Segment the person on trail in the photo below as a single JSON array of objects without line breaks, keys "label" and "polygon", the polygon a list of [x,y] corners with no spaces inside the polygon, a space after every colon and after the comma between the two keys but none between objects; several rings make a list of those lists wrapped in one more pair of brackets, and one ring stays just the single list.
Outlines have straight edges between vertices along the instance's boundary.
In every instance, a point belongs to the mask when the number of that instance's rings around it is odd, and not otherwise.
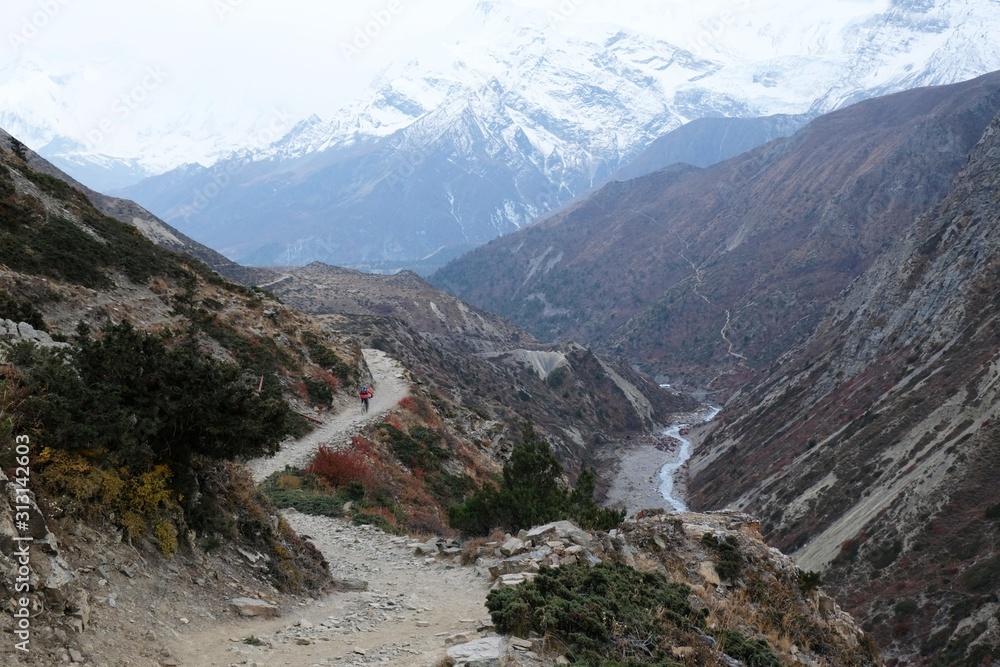
[{"label": "person on trail", "polygon": [[367,386],[363,386],[360,392],[359,391],[359,396],[364,406],[364,410],[367,412],[369,409],[369,401],[374,395],[373,391]]}]

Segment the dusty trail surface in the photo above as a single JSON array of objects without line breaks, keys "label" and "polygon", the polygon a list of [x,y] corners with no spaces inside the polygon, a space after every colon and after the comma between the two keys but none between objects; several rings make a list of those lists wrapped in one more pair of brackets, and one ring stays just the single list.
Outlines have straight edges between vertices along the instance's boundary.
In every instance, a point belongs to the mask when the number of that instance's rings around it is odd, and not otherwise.
[{"label": "dusty trail surface", "polygon": [[[309,538],[324,554],[337,580],[361,580],[367,583],[367,591],[338,591],[316,600],[306,600],[293,609],[283,608],[281,617],[269,619],[235,617],[178,637],[171,651],[176,664],[186,667],[214,667],[231,665],[301,667],[317,665],[432,665],[445,655],[445,639],[450,642],[478,638],[477,627],[489,615],[484,605],[488,580],[470,567],[461,567],[451,557],[434,559],[416,555],[412,538],[391,536],[369,526],[355,526],[342,519],[305,515],[293,510],[282,513],[298,533]],[[286,465],[300,465],[319,445],[344,443],[364,422],[379,418],[409,392],[404,372],[394,360],[378,350],[365,350],[365,359],[373,375],[375,396],[367,414],[358,405],[333,417],[306,438],[286,445],[276,457],[252,461],[249,468],[258,482]]]},{"label": "dusty trail surface", "polygon": [[303,466],[320,446],[325,445],[336,447],[343,444],[366,423],[383,416],[410,392],[402,367],[393,359],[380,350],[364,349],[365,360],[374,379],[372,385],[375,396],[370,400],[369,412],[364,412],[359,399],[353,403],[345,410],[328,418],[325,423],[301,439],[283,444],[281,449],[274,457],[255,459],[247,464],[255,481],[260,482],[275,472],[283,469],[287,466]]},{"label": "dusty trail surface", "polygon": [[368,583],[368,591],[334,592],[318,600],[306,602],[275,619],[237,619],[217,624],[178,640],[171,652],[183,667],[213,667],[229,665],[303,667],[318,665],[371,665],[430,666],[445,656],[445,640],[462,641],[455,635],[465,635],[468,640],[478,638],[478,622],[489,615],[484,606],[488,581],[473,568],[460,566],[448,560],[429,559],[415,555],[409,538],[391,536],[369,526],[354,526],[343,520],[305,515],[293,510],[283,513],[298,533],[308,535],[329,561],[332,574],[339,579],[361,579]]}]

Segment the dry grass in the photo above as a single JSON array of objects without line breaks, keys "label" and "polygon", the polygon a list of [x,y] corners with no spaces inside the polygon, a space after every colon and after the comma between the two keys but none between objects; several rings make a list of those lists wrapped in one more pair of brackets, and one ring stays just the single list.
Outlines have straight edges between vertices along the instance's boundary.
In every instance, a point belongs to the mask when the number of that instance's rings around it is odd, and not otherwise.
[{"label": "dry grass", "polygon": [[494,529],[490,534],[484,537],[479,537],[468,540],[462,545],[461,560],[463,565],[469,565],[474,563],[480,556],[480,550],[484,548],[491,543],[502,543],[506,538],[506,534],[498,529]]}]

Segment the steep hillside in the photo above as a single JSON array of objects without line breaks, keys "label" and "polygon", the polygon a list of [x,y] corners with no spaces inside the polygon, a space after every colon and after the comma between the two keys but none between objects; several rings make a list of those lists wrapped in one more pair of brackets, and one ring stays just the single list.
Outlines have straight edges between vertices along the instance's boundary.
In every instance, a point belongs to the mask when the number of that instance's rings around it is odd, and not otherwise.
[{"label": "steep hillside", "polygon": [[[384,349],[405,363],[442,405],[439,414],[454,413],[461,406],[516,433],[522,420],[530,418],[574,472],[582,463],[591,464],[602,449],[623,438],[641,437],[669,422],[672,414],[693,409],[697,404],[688,397],[661,388],[623,364],[603,358],[575,343],[541,344],[505,320],[472,307],[436,289],[410,272],[383,277],[316,263],[303,267],[272,268],[276,275],[261,285],[301,311],[326,316],[332,328],[349,333],[369,345]],[[498,454],[509,453],[509,443]]]},{"label": "steep hillside", "polygon": [[[20,141],[0,128],[0,143],[18,154],[27,166],[35,172],[53,177],[83,194],[101,214],[135,227],[154,244],[171,251],[196,257],[211,268],[236,280],[245,277],[246,270],[217,252],[195,241],[164,222],[132,201],[108,196],[92,189],[77,181],[51,163],[25,147]],[[249,284],[248,280],[241,280],[245,284]]]},{"label": "steep hillside", "polygon": [[[241,585],[278,592],[320,589],[331,582],[323,557],[274,516],[274,509],[235,460],[273,453],[287,436],[302,435],[310,426],[300,413],[313,412],[315,401],[307,388],[323,386],[331,404],[367,373],[356,342],[332,335],[265,293],[225,281],[198,260],[157,247],[132,226],[101,213],[86,195],[50,173],[33,168],[39,158],[5,134],[0,137],[0,451],[2,594],[30,611],[39,661],[66,644],[67,633],[82,632],[90,620],[90,591],[81,584],[81,574],[100,566],[107,581],[113,568],[134,576],[139,563],[162,576],[172,557],[194,579],[242,549],[263,555],[260,568],[233,576]],[[30,561],[29,575],[16,584],[10,575]],[[31,537],[26,555],[14,557],[14,546]],[[3,614],[4,636],[9,638],[14,616]],[[9,665],[13,643],[4,641],[2,662]],[[311,333],[319,345],[308,346],[302,338]]]},{"label": "steep hillside", "polygon": [[776,139],[790,136],[808,122],[812,116],[806,114],[790,115],[781,114],[755,118],[698,118],[656,139],[624,167],[615,172],[610,180],[624,181],[645,175],[677,163],[683,163],[704,168],[737,156]]},{"label": "steep hillside", "polygon": [[434,274],[430,281],[476,306],[504,315],[543,340],[572,339],[622,356],[654,373],[702,386],[731,387],[764,368],[812,331],[832,298],[860,274],[919,216],[941,200],[971,149],[1000,108],[1000,74],[992,74],[963,84],[914,90],[864,102],[818,118],[794,135],[705,170],[678,165],[632,181],[609,184],[585,201],[551,219],[478,248]]},{"label": "steep hillside", "polygon": [[738,507],[764,517],[764,534],[780,549],[793,551],[802,568],[819,570],[885,648],[888,664],[979,665],[1000,659],[1000,537],[1000,485],[996,484],[1000,437],[1000,303],[998,299],[1000,202],[1000,117],[995,118],[975,146],[944,199],[903,232],[900,239],[838,298],[808,341],[767,368],[766,376],[738,393],[724,410],[719,426],[698,449],[691,471],[695,507]]}]

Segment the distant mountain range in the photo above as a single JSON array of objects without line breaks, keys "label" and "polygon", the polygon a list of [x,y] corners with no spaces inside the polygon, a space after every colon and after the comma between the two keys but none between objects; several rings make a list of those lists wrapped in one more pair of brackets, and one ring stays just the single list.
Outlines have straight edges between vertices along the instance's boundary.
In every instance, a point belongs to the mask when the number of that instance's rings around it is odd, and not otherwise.
[{"label": "distant mountain range", "polygon": [[476,249],[432,276],[432,282],[482,308],[505,315],[544,340],[575,339],[659,373],[661,380],[707,386],[725,407],[697,448],[689,469],[691,503],[700,509],[741,509],[761,518],[763,534],[779,548],[794,553],[801,568],[818,571],[886,651],[887,664],[974,666],[1000,656],[1000,644],[993,630],[1000,584],[1000,487],[996,483],[1000,410],[999,251],[996,231],[1000,220],[1000,71],[962,84],[916,89],[862,102],[819,117],[793,135],[706,169],[681,164],[630,181],[612,183],[559,215]]},{"label": "distant mountain range", "polygon": [[[812,116],[859,99],[921,85],[959,81],[1000,67],[1000,47],[985,37],[999,20],[990,3],[962,0],[931,2],[894,2],[885,12],[863,13],[850,6],[799,7],[788,16],[733,11],[723,33],[666,41],[607,26],[564,25],[547,14],[485,1],[451,28],[457,38],[436,52],[386,72],[365,95],[331,119],[303,118],[274,143],[237,151],[207,166],[188,164],[118,192],[139,202],[187,234],[245,264],[303,264],[313,261],[391,270],[423,261],[425,273],[458,253],[526,225],[616,176],[634,176],[677,160],[706,165],[797,129],[796,115]],[[126,181],[166,160],[163,150],[118,158],[87,154],[83,137],[58,137],[55,129],[31,135],[49,140],[41,152],[84,180]],[[173,133],[171,155],[207,155],[212,149],[173,119],[163,119],[161,131]],[[0,83],[0,122],[23,135],[33,123]],[[779,117],[731,125],[695,124],[680,137],[664,138],[659,157],[642,153],[657,140],[692,120],[731,117],[747,119],[775,114]],[[57,100],[60,87],[37,70],[20,88],[34,90],[43,82]],[[220,129],[213,149],[232,144],[232,130]],[[51,104],[45,126],[59,128],[60,108]],[[769,43],[767,57],[753,56],[763,39]]]},{"label": "distant mountain range", "polygon": [[945,195],[971,148],[1000,108],[1000,72],[966,83],[914,90],[871,100],[822,116],[792,136],[704,170],[683,164],[626,182],[612,182],[584,201],[520,233],[498,239],[458,259],[431,277],[433,283],[480,307],[508,317],[541,339],[571,339],[624,355],[652,372],[701,386],[727,387],[768,366],[817,323],[829,303],[920,215]]}]

